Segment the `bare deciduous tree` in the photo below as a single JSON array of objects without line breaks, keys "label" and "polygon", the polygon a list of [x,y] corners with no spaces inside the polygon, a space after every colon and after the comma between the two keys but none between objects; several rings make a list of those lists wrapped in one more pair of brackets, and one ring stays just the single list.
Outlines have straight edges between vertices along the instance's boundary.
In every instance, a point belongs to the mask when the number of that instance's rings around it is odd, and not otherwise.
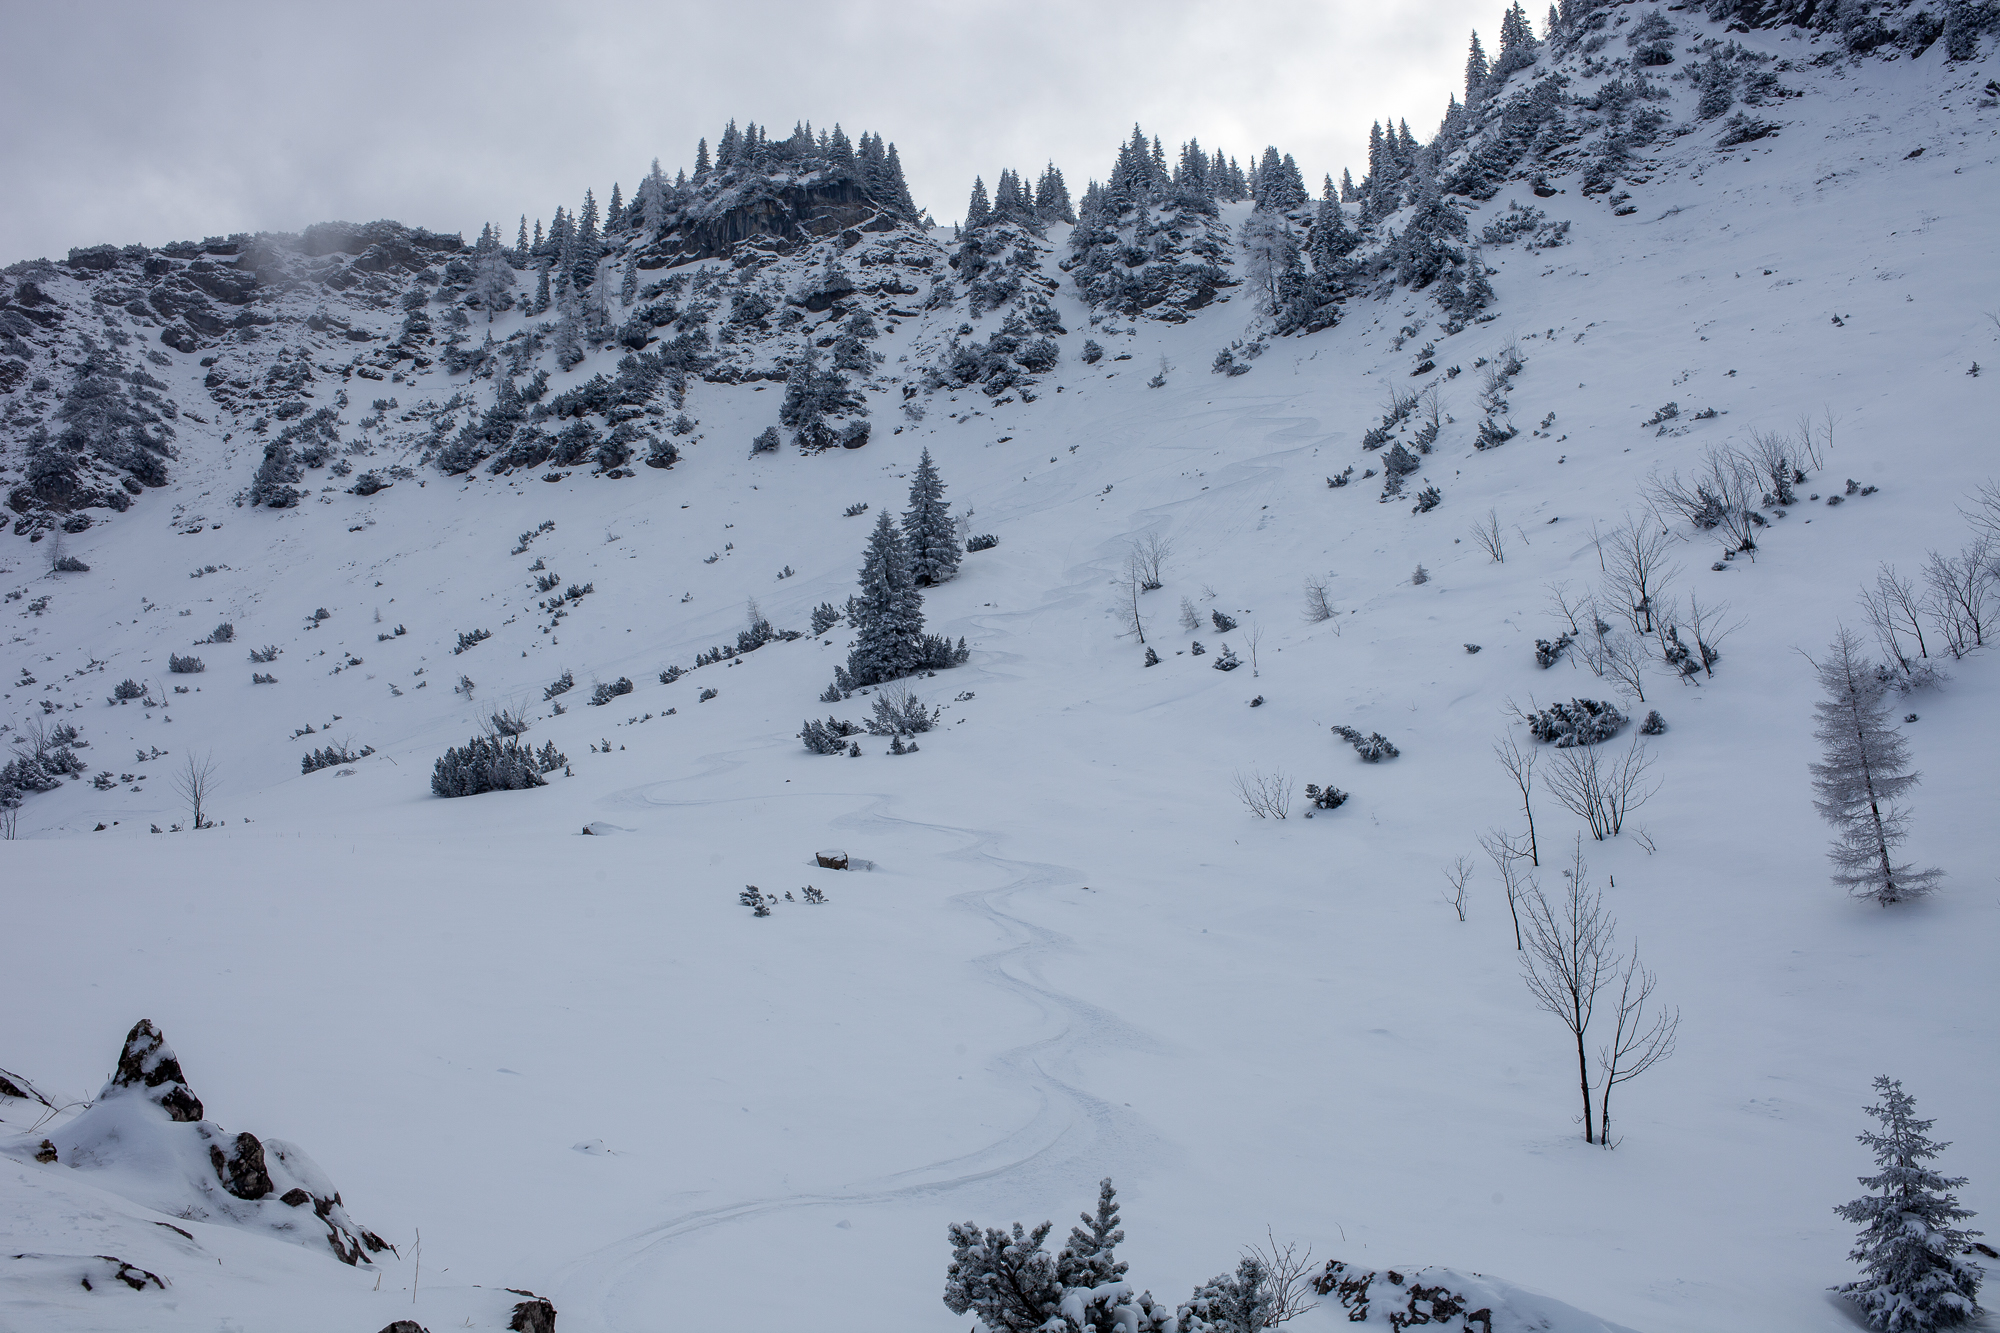
[{"label": "bare deciduous tree", "polygon": [[1517,840],[1498,829],[1492,829],[1480,838],[1481,845],[1493,861],[1502,880],[1515,930],[1517,952],[1523,948],[1523,943],[1518,904],[1524,889],[1518,862],[1528,857],[1528,853]]},{"label": "bare deciduous tree", "polygon": [[1585,820],[1595,840],[1602,841],[1619,833],[1626,817],[1657,792],[1657,784],[1647,780],[1653,759],[1636,733],[1629,747],[1620,758],[1603,758],[1601,745],[1579,745],[1555,750],[1547,786],[1564,806]]},{"label": "bare deciduous tree", "polygon": [[204,809],[216,785],[215,764],[209,756],[191,752],[171,780],[174,791],[189,804],[191,811],[191,830],[205,829]]},{"label": "bare deciduous tree", "polygon": [[1652,633],[1654,612],[1673,573],[1667,559],[1672,538],[1650,515],[1636,520],[1628,515],[1626,524],[1603,540],[1607,589],[1637,633]]},{"label": "bare deciduous tree", "polygon": [[1578,616],[1591,608],[1587,598],[1580,598],[1573,593],[1568,581],[1557,581],[1546,584],[1549,594],[1550,604],[1567,623],[1573,636],[1581,637],[1584,631]]},{"label": "bare deciduous tree", "polygon": [[1246,807],[1259,818],[1287,819],[1292,799],[1293,781],[1279,770],[1267,772],[1255,771],[1248,773],[1238,771],[1233,778],[1235,790]]},{"label": "bare deciduous tree", "polygon": [[1329,579],[1322,576],[1307,576],[1304,581],[1305,595],[1305,618],[1310,623],[1320,623],[1332,619],[1336,613],[1329,596]]},{"label": "bare deciduous tree", "polygon": [[1528,856],[1534,866],[1539,867],[1539,857],[1531,801],[1533,782],[1533,772],[1539,752],[1531,746],[1524,751],[1509,732],[1493,747],[1497,758],[1516,786],[1522,800],[1527,823]]},{"label": "bare deciduous tree", "polygon": [[1201,618],[1191,599],[1184,595],[1180,600],[1179,623],[1183,630],[1190,633],[1198,631],[1201,626]]},{"label": "bare deciduous tree", "polygon": [[1674,1053],[1680,1011],[1656,1007],[1648,1014],[1657,982],[1656,976],[1641,965],[1636,942],[1623,967],[1612,1040],[1598,1050],[1601,1077],[1599,1142],[1606,1147],[1613,1146],[1609,1133],[1609,1103],[1612,1089],[1639,1076]]},{"label": "bare deciduous tree", "polygon": [[1471,531],[1475,543],[1488,554],[1493,562],[1504,563],[1505,555],[1504,540],[1496,509],[1489,509],[1488,515],[1476,522]]},{"label": "bare deciduous tree", "polygon": [[1954,556],[1930,551],[1924,571],[1933,623],[1954,658],[1961,658],[1984,643],[1984,636],[1994,628],[1991,600],[1994,586],[1993,545],[1982,533]]},{"label": "bare deciduous tree", "polygon": [[1615,965],[1612,954],[1614,923],[1603,907],[1601,894],[1589,887],[1579,836],[1572,864],[1557,902],[1552,904],[1536,885],[1521,898],[1528,920],[1528,945],[1523,958],[1523,978],[1538,1006],[1557,1017],[1572,1034],[1577,1058],[1586,1142],[1595,1142],[1592,1108],[1592,1084],[1586,1036],[1598,995],[1609,982]]},{"label": "bare deciduous tree", "polygon": [[1443,871],[1450,887],[1443,895],[1445,901],[1454,908],[1460,923],[1466,920],[1469,880],[1474,870],[1473,863],[1466,857],[1461,855]]},{"label": "bare deciduous tree", "polygon": [[[1924,622],[1932,615],[1929,599],[1918,591],[1912,582],[1899,574],[1893,565],[1885,562],[1879,567],[1873,588],[1863,584],[1860,598],[1876,639],[1886,658],[1902,671],[1906,689],[1936,683],[1939,674],[1930,662]],[[1916,645],[1913,657],[1906,639]]]},{"label": "bare deciduous tree", "polygon": [[1253,678],[1259,677],[1258,654],[1262,637],[1261,625],[1253,621],[1243,627],[1243,638],[1246,644],[1253,669]]},{"label": "bare deciduous tree", "polygon": [[1973,508],[1960,510],[1978,533],[2000,544],[2000,482],[1989,481],[1979,486],[1973,497]]}]

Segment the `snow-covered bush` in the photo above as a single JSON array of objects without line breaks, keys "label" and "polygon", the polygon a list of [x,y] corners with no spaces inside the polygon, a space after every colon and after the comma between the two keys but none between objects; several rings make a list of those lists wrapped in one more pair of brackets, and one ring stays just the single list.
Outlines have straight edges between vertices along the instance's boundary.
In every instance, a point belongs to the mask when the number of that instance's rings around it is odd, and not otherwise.
[{"label": "snow-covered bush", "polygon": [[781,438],[776,427],[768,425],[752,442],[751,451],[753,455],[766,452],[777,452],[781,444]]},{"label": "snow-covered bush", "polygon": [[144,698],[148,692],[148,688],[132,679],[127,678],[114,688],[113,697],[121,701]]},{"label": "snow-covered bush", "polygon": [[268,664],[274,662],[279,650],[275,645],[268,645],[260,650],[251,650],[249,657],[253,663]]},{"label": "snow-covered bush", "polygon": [[1224,671],[1233,671],[1241,665],[1241,661],[1225,643],[1212,666],[1215,670]]},{"label": "snow-covered bush", "polygon": [[941,709],[927,709],[921,700],[906,686],[881,691],[873,701],[873,716],[865,723],[869,732],[876,735],[894,735],[917,734],[931,730],[940,715]]},{"label": "snow-covered bush", "polygon": [[1574,644],[1574,636],[1566,632],[1560,634],[1555,640],[1537,639],[1535,649],[1535,655],[1538,666],[1546,670],[1556,664]]},{"label": "snow-covered bush", "polygon": [[492,636],[491,630],[476,629],[469,632],[460,632],[457,637],[457,644],[453,651],[454,655],[461,654]]},{"label": "snow-covered bush", "polygon": [[595,706],[607,705],[612,699],[632,692],[634,688],[633,682],[628,678],[622,676],[612,682],[596,682],[593,687],[590,703]]},{"label": "snow-covered bush", "polygon": [[224,622],[217,625],[208,638],[202,642],[214,644],[225,644],[233,641],[235,636],[233,622]]},{"label": "snow-covered bush", "polygon": [[205,665],[200,658],[189,655],[169,654],[169,671],[178,674],[191,674],[205,672]]},{"label": "snow-covered bush", "polygon": [[1640,734],[1648,736],[1654,736],[1662,734],[1668,729],[1665,720],[1657,709],[1649,711],[1640,728]]},{"label": "snow-covered bush", "polygon": [[431,786],[438,797],[460,797],[498,790],[515,790],[547,785],[543,774],[565,767],[568,761],[550,741],[538,752],[515,737],[475,737],[463,746],[451,747],[435,763]]},{"label": "snow-covered bush", "polygon": [[1334,725],[1331,730],[1352,746],[1364,762],[1377,763],[1386,758],[1392,759],[1398,757],[1400,752],[1396,746],[1378,732],[1372,732],[1365,736],[1356,729],[1342,725]]},{"label": "snow-covered bush", "polygon": [[1310,805],[1321,810],[1329,810],[1337,809],[1349,799],[1348,794],[1330,784],[1323,788],[1317,785],[1308,783],[1305,788],[1305,794]]},{"label": "snow-covered bush", "polygon": [[812,718],[805,721],[799,736],[807,749],[815,754],[836,755],[844,752],[849,744],[848,738],[861,733],[863,728],[859,725],[829,716],[823,723]]},{"label": "snow-covered bush", "polygon": [[1212,609],[1210,618],[1217,632],[1227,632],[1238,627],[1235,619],[1217,609]]},{"label": "snow-covered bush", "polygon": [[1614,704],[1589,699],[1577,698],[1532,711],[1524,716],[1530,731],[1536,740],[1553,743],[1559,748],[1596,744],[1616,734],[1628,719]]},{"label": "snow-covered bush", "polygon": [[559,677],[545,688],[544,697],[545,702],[571,690],[574,686],[573,674],[567,668]]},{"label": "snow-covered bush", "polygon": [[966,549],[968,553],[990,549],[998,545],[998,537],[992,534],[976,534],[968,538],[966,542]]},{"label": "snow-covered bush", "polygon": [[810,621],[812,632],[816,636],[824,633],[840,620],[842,614],[828,602],[822,602],[811,612]]}]

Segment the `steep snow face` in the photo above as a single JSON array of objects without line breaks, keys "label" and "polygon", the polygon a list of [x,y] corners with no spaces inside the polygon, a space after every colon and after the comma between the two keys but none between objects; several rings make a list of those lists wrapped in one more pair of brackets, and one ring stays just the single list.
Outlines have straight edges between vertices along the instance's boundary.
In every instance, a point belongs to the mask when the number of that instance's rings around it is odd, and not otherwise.
[{"label": "steep snow face", "polygon": [[[48,573],[49,542],[8,537],[4,701],[12,723],[79,730],[45,746],[56,787],[24,798],[1,889],[18,954],[4,1063],[47,1089],[96,1087],[101,1036],[150,1011],[201,1058],[203,1096],[314,1150],[358,1212],[424,1265],[378,1254],[383,1290],[326,1254],[148,1210],[64,1164],[7,1158],[2,1253],[109,1254],[172,1282],[181,1314],[112,1315],[63,1268],[7,1314],[32,1327],[378,1327],[398,1317],[498,1327],[506,1313],[430,1304],[431,1281],[551,1291],[567,1329],[815,1325],[960,1329],[939,1301],[948,1221],[1039,1222],[1111,1173],[1125,1190],[1134,1280],[1173,1301],[1265,1230],[1376,1274],[1390,1256],[1497,1275],[1635,1329],[1848,1328],[1824,1290],[1841,1279],[1870,1078],[1889,1071],[1919,1095],[1984,1212],[2000,1155],[1971,1131],[2000,1092],[1980,1045],[2000,913],[1977,885],[1988,860],[1993,663],[1975,649],[1897,708],[1916,765],[1913,858],[1948,872],[1937,897],[1887,911],[1842,899],[1810,801],[1810,667],[1885,560],[1909,575],[1970,531],[1958,509],[1990,475],[2000,126],[1983,67],[1926,55],[1852,65],[1801,35],[1733,34],[1792,66],[1770,135],[1720,148],[1689,85],[1660,78],[1667,120],[1643,167],[1595,194],[1584,158],[1466,205],[1495,300],[1456,332],[1432,295],[1374,279],[1346,294],[1338,327],[1280,339],[1238,286],[1176,324],[1090,309],[1061,265],[1063,230],[1007,245],[1020,302],[973,316],[943,240],[908,229],[815,239],[744,272],[713,262],[599,278],[615,328],[664,300],[650,343],[526,351],[515,386],[573,410],[511,424],[607,442],[621,424],[677,446],[672,467],[579,460],[441,473],[436,458],[484,418],[538,317],[496,313],[490,379],[412,333],[394,287],[358,341],[309,327],[321,293],[289,292],[306,330],[154,366],[180,411],[165,484],[64,540],[88,572]],[[1574,1047],[1521,987],[1508,898],[1482,860],[1459,922],[1443,871],[1490,829],[1525,832],[1518,796],[1488,756],[1500,736],[1538,746],[1515,715],[1577,698],[1618,704],[1620,754],[1651,710],[1654,795],[1605,841],[1536,785],[1541,882],[1555,888],[1573,847],[1682,1019],[1679,1053],[1615,1095],[1610,1153],[1582,1141]],[[925,447],[970,532],[999,538],[922,596],[928,628],[972,647],[966,665],[909,683],[937,723],[907,756],[861,734],[859,760],[807,752],[802,719],[865,720],[875,696],[821,702],[851,627],[736,649],[750,612],[792,631],[845,604],[875,515],[900,511]],[[873,428],[864,448],[752,453],[808,343],[827,366],[856,314],[878,328],[848,379]],[[1648,477],[1687,479],[1756,432],[1782,435],[1803,478],[1732,529],[1646,511]],[[1727,603],[1719,661],[1684,678],[1606,578],[1617,533],[1668,535],[1658,609]],[[438,801],[430,765],[507,709],[570,760],[543,788]],[[983,346],[1041,302],[1060,358],[1025,384],[927,380],[953,342]],[[340,450],[291,480],[298,504],[239,508],[277,433],[326,406]],[[191,756],[214,761],[207,831],[152,834],[192,820],[172,781]],[[1291,779],[1290,819],[1256,819],[1235,795],[1235,774]],[[668,352],[689,349],[629,403],[620,359]],[[1126,592],[1133,542],[1166,542],[1155,592]],[[1595,650],[1591,597],[1609,643],[1646,651],[1629,684]],[[80,277],[36,284],[104,327]],[[1331,727],[1394,744],[1371,764]],[[1302,819],[1304,783],[1348,794]],[[1291,1326],[1344,1326],[1333,1300]]]}]

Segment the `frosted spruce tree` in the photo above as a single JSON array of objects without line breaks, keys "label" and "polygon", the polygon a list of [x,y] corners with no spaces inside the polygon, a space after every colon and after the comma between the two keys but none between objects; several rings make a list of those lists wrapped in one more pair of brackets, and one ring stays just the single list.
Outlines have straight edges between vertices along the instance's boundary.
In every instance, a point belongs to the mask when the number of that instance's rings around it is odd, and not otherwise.
[{"label": "frosted spruce tree", "polygon": [[1909,768],[1906,742],[1889,726],[1885,701],[1888,684],[1858,652],[1858,640],[1843,627],[1822,659],[1813,661],[1826,696],[1814,707],[1818,723],[1814,733],[1823,745],[1823,761],[1812,766],[1816,810],[1834,827],[1836,837],[1828,858],[1835,864],[1834,881],[1885,906],[1929,893],[1942,873],[1935,869],[1917,871],[1894,862],[1892,852],[1907,836],[1908,812],[1892,803],[1920,779]]},{"label": "frosted spruce tree", "polygon": [[926,447],[922,453],[910,491],[910,504],[902,519],[903,534],[913,578],[918,587],[942,583],[956,576],[962,553],[949,512],[950,502],[942,498],[945,487]]},{"label": "frosted spruce tree", "polygon": [[1978,1232],[1953,1226],[1975,1215],[1959,1206],[1953,1191],[1966,1185],[1965,1178],[1948,1178],[1924,1165],[1949,1145],[1928,1138],[1933,1121],[1914,1118],[1914,1099],[1903,1091],[1900,1081],[1878,1076],[1873,1085],[1883,1100],[1866,1111],[1881,1123],[1882,1132],[1863,1132],[1857,1138],[1873,1150],[1880,1173],[1858,1180],[1874,1193],[1835,1208],[1839,1216],[1862,1227],[1850,1258],[1862,1264],[1866,1276],[1837,1289],[1860,1308],[1872,1326],[1888,1333],[1915,1333],[1962,1324],[1981,1313],[1975,1298],[1984,1270],[1965,1256]]},{"label": "frosted spruce tree", "polygon": [[846,671],[853,685],[866,685],[897,678],[918,669],[923,659],[923,634],[922,595],[917,591],[905,544],[887,512],[883,511],[869,540],[859,574],[860,591],[847,603],[848,620],[857,633]]}]

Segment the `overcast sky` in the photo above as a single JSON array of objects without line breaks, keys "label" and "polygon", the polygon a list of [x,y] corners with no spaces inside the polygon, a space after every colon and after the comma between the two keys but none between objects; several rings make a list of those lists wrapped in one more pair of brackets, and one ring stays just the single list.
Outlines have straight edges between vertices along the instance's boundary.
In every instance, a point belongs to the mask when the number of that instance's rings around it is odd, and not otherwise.
[{"label": "overcast sky", "polygon": [[627,196],[654,155],[669,173],[691,165],[698,136],[714,142],[727,119],[754,120],[782,137],[796,120],[879,132],[897,145],[916,201],[945,223],[960,218],[972,179],[1012,166],[1031,178],[1052,158],[1076,192],[1107,169],[1135,119],[1173,149],[1190,134],[1245,163],[1268,142],[1295,155],[1310,187],[1347,166],[1361,176],[1370,121],[1403,116],[1426,139],[1461,79],[1469,28],[1495,46],[1502,0],[1245,0],[1009,0],[876,0],[554,3],[347,0],[337,5],[54,1],[7,6],[8,75],[0,83],[0,264],[102,242],[157,244],[237,231],[296,231],[317,220],[385,218],[472,235],[489,219],[506,231],[621,182]]}]

